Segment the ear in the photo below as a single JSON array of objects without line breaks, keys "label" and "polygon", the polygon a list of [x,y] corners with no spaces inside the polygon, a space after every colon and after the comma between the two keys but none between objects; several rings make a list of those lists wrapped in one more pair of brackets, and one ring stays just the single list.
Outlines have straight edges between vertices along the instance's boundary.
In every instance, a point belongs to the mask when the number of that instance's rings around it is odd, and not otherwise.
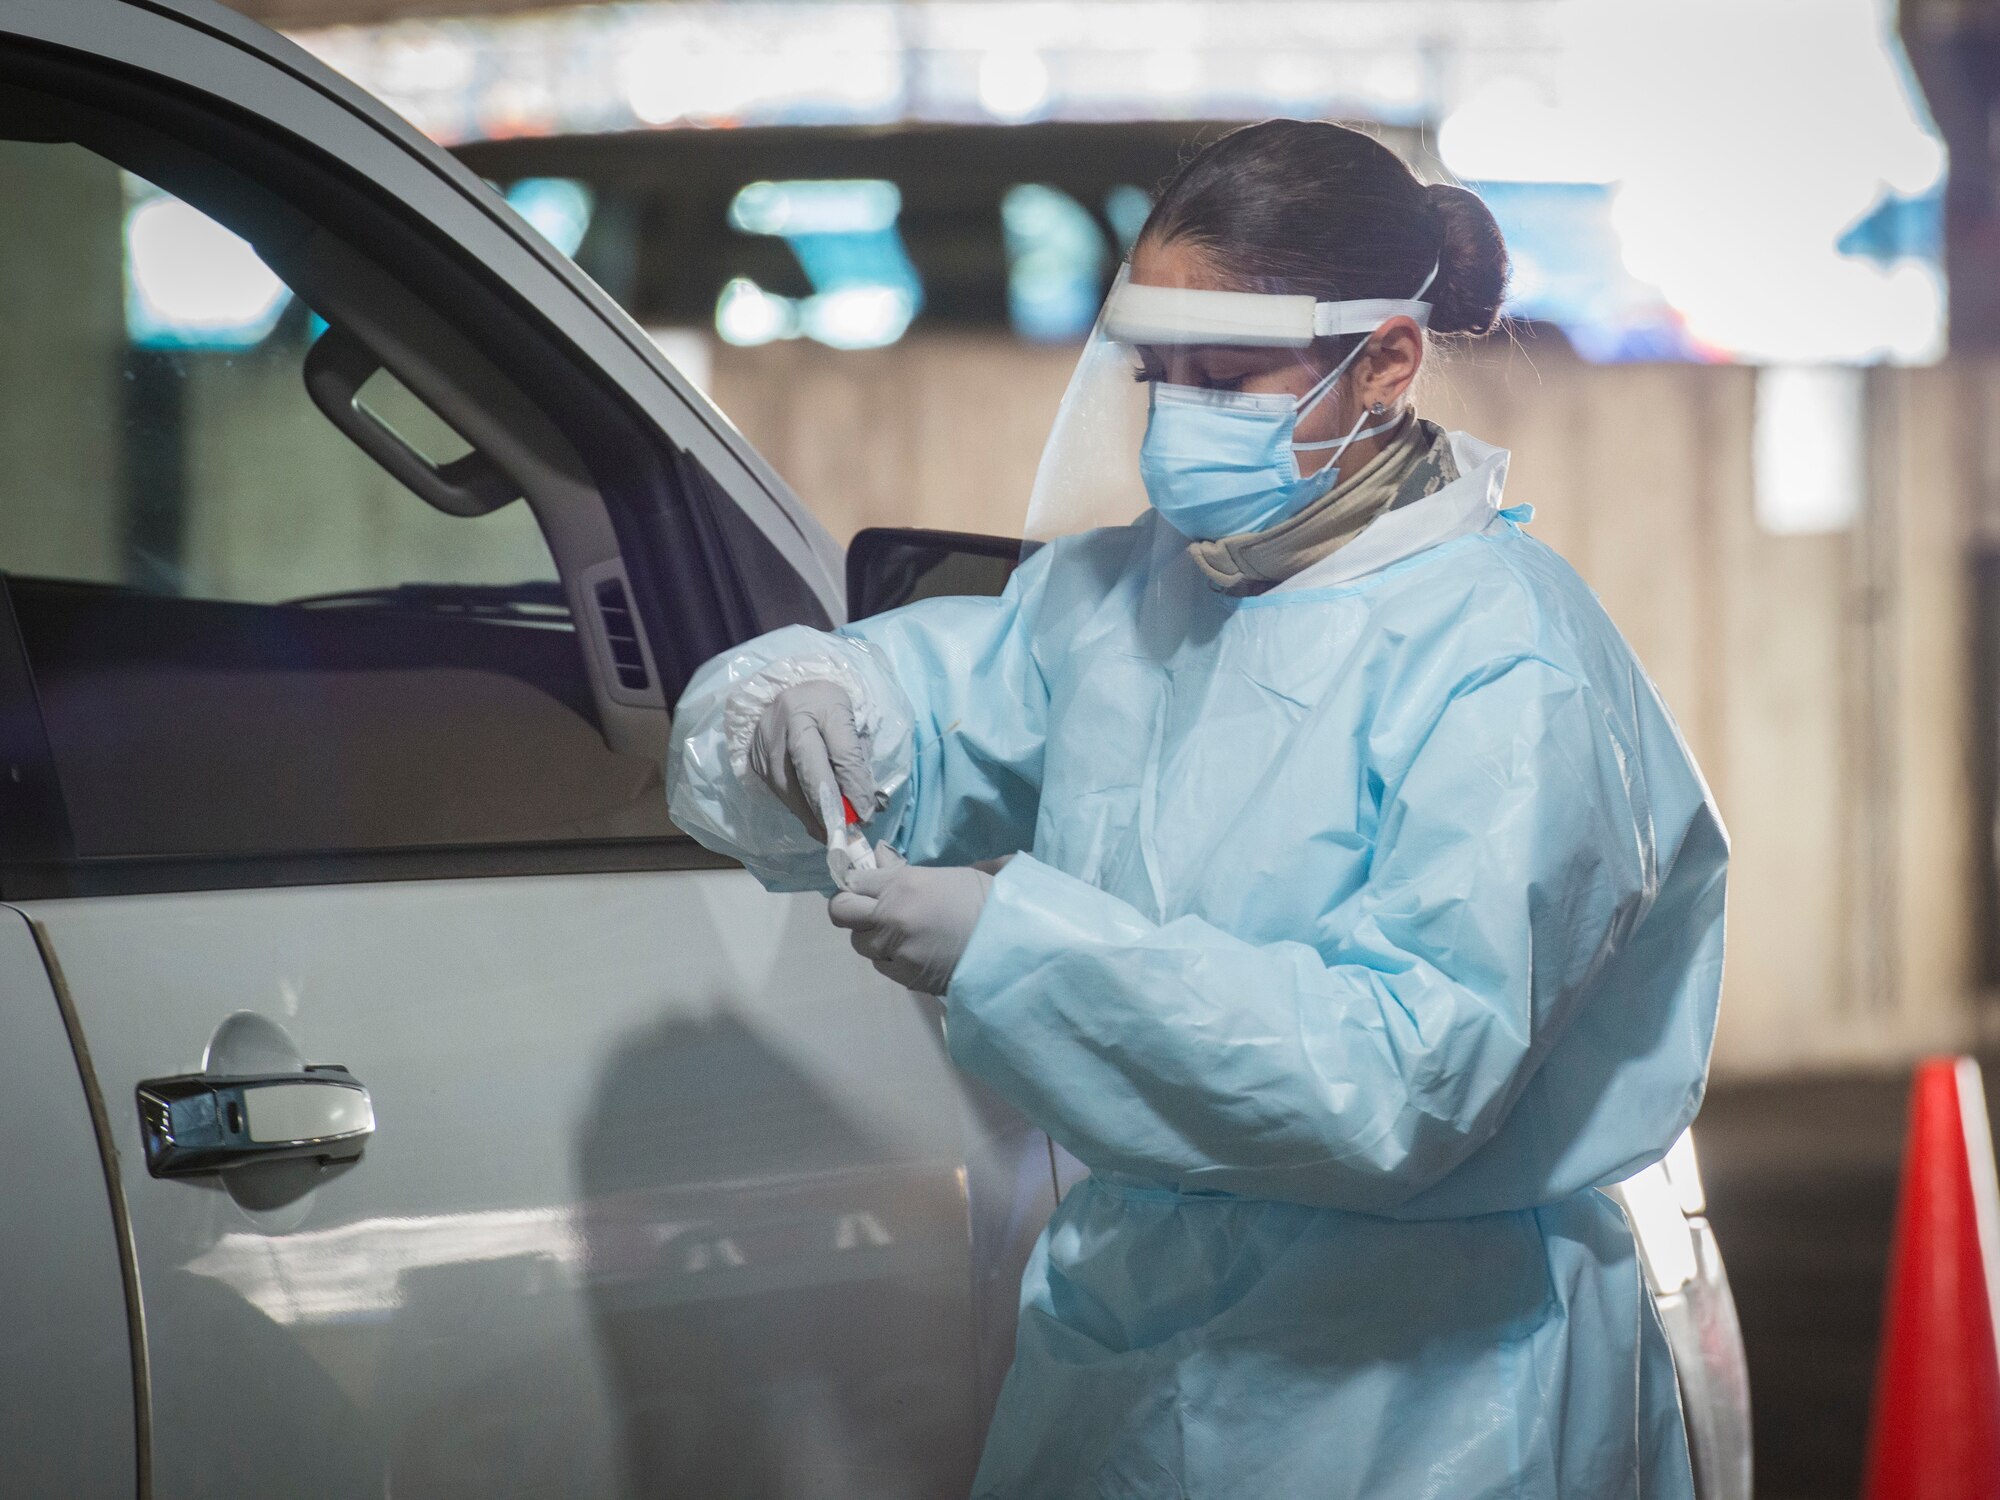
[{"label": "ear", "polygon": [[1416,322],[1408,316],[1398,316],[1388,320],[1378,329],[1357,361],[1356,394],[1362,406],[1371,406],[1378,402],[1393,409],[1407,392],[1420,370],[1425,350],[1424,335]]}]

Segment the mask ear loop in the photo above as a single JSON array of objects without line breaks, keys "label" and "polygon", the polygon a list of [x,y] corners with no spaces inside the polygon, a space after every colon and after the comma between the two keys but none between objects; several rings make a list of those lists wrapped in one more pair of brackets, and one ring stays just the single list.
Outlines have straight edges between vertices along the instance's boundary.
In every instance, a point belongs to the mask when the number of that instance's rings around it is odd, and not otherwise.
[{"label": "mask ear loop", "polygon": [[[1294,452],[1318,452],[1330,449],[1345,450],[1352,442],[1380,435],[1392,430],[1401,423],[1404,414],[1400,410],[1387,420],[1364,431],[1363,426],[1374,413],[1365,407],[1346,435],[1341,438],[1310,443],[1293,443]],[[1295,420],[1305,415],[1329,392],[1340,375],[1368,346],[1374,335],[1373,331],[1300,399],[1295,408]],[[1435,263],[1411,300],[1420,300],[1438,275],[1439,263]]]}]

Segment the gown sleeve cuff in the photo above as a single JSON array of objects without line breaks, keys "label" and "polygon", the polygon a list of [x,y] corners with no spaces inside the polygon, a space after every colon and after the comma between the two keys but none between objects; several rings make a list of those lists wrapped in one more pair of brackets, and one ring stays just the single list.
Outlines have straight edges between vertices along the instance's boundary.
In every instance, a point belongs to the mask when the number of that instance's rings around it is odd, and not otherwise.
[{"label": "gown sleeve cuff", "polygon": [[946,997],[948,1042],[955,1060],[975,1074],[982,1030],[1035,1027],[1059,1015],[1073,986],[1061,972],[1089,962],[1094,952],[1142,941],[1155,927],[1126,903],[1092,885],[1022,853],[1012,857],[994,879],[988,899],[949,984]]}]

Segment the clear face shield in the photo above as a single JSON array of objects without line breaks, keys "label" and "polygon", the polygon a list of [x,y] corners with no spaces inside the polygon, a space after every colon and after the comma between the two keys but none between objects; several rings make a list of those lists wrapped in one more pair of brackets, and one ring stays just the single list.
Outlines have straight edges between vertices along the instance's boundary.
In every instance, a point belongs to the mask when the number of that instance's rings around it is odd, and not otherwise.
[{"label": "clear face shield", "polygon": [[1261,530],[1305,508],[1339,482],[1340,456],[1350,443],[1394,428],[1402,413],[1363,414],[1343,433],[1324,434],[1323,405],[1366,344],[1364,337],[1331,362],[1325,340],[1372,333],[1399,315],[1427,327],[1430,305],[1422,300],[1436,268],[1411,299],[1320,302],[1309,296],[1135,284],[1121,267],[1067,390],[1037,470],[1024,533],[1030,543],[1130,521],[1151,504],[1183,535],[1214,538]]}]

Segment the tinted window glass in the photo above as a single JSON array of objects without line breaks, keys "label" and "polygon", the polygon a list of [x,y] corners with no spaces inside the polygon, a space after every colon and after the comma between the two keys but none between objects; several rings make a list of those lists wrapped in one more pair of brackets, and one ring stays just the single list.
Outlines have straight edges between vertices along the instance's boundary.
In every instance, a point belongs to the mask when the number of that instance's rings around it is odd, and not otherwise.
[{"label": "tinted window glass", "polygon": [[[301,362],[325,326],[245,244],[185,203],[77,147],[0,142],[0,201],[33,208],[0,215],[0,558],[80,855],[276,854],[658,835],[668,831],[654,763],[606,747],[569,608],[534,512],[521,500],[475,518],[448,515],[414,496],[328,422],[306,394]],[[466,442],[385,373],[362,389],[363,404],[439,464],[465,454]]]}]

